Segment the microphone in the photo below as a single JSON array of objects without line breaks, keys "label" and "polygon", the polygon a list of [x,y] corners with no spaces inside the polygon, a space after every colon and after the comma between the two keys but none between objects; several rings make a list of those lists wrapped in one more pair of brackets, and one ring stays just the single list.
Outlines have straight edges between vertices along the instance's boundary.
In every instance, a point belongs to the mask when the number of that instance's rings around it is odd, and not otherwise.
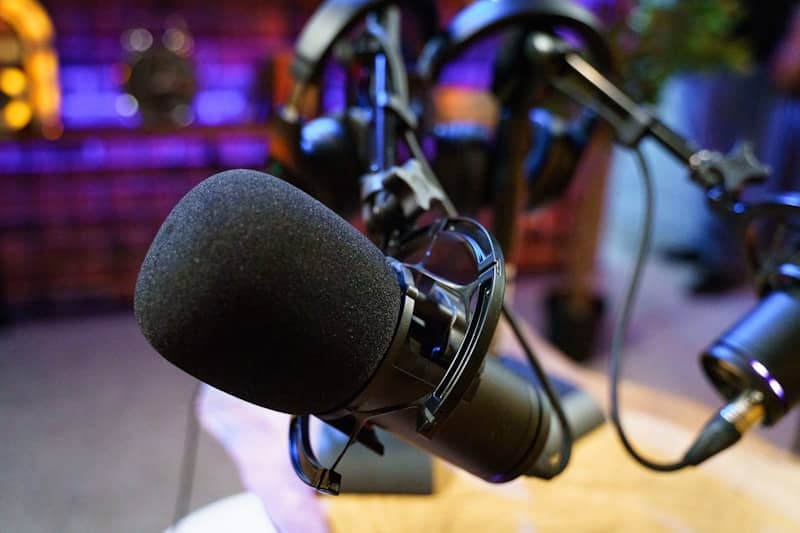
[{"label": "microphone", "polygon": [[[143,335],[164,358],[202,381],[259,406],[296,415],[313,414],[379,451],[368,427],[373,423],[487,481],[502,482],[542,469],[537,464],[548,443],[553,412],[541,391],[491,357],[484,359],[499,316],[503,284],[502,259],[479,262],[478,281],[463,286],[473,289],[465,309],[456,302],[455,282],[444,283],[418,263],[409,267],[383,255],[381,251],[340,217],[309,196],[277,178],[250,170],[231,170],[212,176],[191,190],[171,212],[156,235],[140,270],[135,293],[134,310]],[[470,251],[478,258],[491,258],[495,245],[487,233],[470,233],[471,221],[451,218],[440,233],[418,235],[437,243],[462,234]],[[321,491],[338,493],[338,479],[308,479],[308,463],[315,460],[302,434],[293,431],[293,460],[298,474]]]},{"label": "microphone", "polygon": [[[800,401],[800,360],[795,352],[800,340],[800,295],[795,287],[784,287],[768,293],[738,322],[716,340],[701,356],[701,363],[706,374],[717,389],[729,402],[709,421],[695,444],[686,455],[686,462],[696,465],[737,442],[746,431],[759,423],[772,426]],[[797,271],[793,265],[783,265],[782,269],[793,278]]]},{"label": "microphone", "polygon": [[155,349],[174,364],[207,383],[257,405],[284,412],[298,414],[322,412],[343,405],[367,384],[390,345],[401,305],[402,292],[383,255],[344,220],[313,199],[282,180],[253,171],[237,170],[219,173],[196,186],[175,207],[160,228],[141,267],[135,291],[134,310],[142,332]]}]

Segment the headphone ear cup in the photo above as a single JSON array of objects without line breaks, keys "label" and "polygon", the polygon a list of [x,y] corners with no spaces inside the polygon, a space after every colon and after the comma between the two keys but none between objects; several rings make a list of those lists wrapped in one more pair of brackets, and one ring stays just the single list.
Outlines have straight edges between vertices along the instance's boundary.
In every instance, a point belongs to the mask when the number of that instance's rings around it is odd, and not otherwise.
[{"label": "headphone ear cup", "polygon": [[302,162],[302,167],[304,174],[318,192],[318,199],[340,214],[352,214],[358,207],[357,202],[359,195],[359,178],[362,172],[362,165],[354,135],[346,119],[341,117],[319,117],[304,124],[300,132],[297,146]]},{"label": "headphone ear cup", "polygon": [[290,118],[285,114],[283,108],[278,108],[275,112],[271,114],[267,122],[267,129],[270,144],[269,149],[270,154],[269,158],[290,170],[291,173],[298,173],[301,159],[298,147],[299,145],[300,134],[303,126],[301,119],[296,117]]},{"label": "headphone ear cup", "polygon": [[473,214],[481,207],[490,203],[488,187],[491,162],[491,133],[488,128],[476,124],[460,123],[438,124],[434,129],[434,136],[436,143],[436,155],[433,165],[433,169],[446,192],[458,209],[465,214]]},{"label": "headphone ear cup", "polygon": [[331,200],[328,196],[328,192],[315,180],[310,178],[300,147],[300,140],[305,124],[298,118],[288,118],[281,108],[269,118],[267,125],[270,139],[270,153],[266,167],[267,172],[295,186],[325,204],[330,205]]},{"label": "headphone ear cup", "polygon": [[528,209],[534,209],[561,197],[569,186],[585,149],[589,142],[596,119],[595,114],[583,113],[568,123],[559,117],[543,109],[535,109],[530,115],[532,147],[524,163],[528,187]]}]

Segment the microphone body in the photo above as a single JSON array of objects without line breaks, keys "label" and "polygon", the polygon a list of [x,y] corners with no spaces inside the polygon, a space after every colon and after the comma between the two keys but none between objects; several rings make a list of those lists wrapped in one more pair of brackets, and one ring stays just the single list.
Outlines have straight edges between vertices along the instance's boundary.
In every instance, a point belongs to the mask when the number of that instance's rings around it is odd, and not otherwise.
[{"label": "microphone body", "polygon": [[[489,482],[504,482],[531,471],[543,452],[550,432],[551,407],[539,390],[491,358],[483,359],[482,368],[459,394],[454,408],[430,433],[420,432],[420,399],[435,396],[453,358],[453,348],[472,335],[454,326],[459,316],[446,314],[446,300],[420,300],[418,288],[405,286],[397,262],[390,263],[381,251],[343,219],[306,194],[279,179],[253,171],[237,170],[216,174],[190,191],[171,212],[148,251],[137,281],[134,311],[144,335],[160,354],[186,372],[230,394],[263,407],[292,414],[313,414],[341,429],[341,421],[375,424]],[[493,331],[478,341],[482,359]],[[491,268],[503,269],[501,260]]]},{"label": "microphone body", "polygon": [[[369,420],[374,424],[486,481],[498,483],[509,481],[532,470],[544,450],[551,428],[551,408],[545,396],[524,379],[507,368],[496,357],[486,357],[482,371],[467,398],[463,398],[454,411],[430,439],[419,432],[416,408],[402,409]],[[374,378],[350,408],[334,413],[319,415],[322,420],[334,420],[342,415],[359,417],[365,408],[410,403],[430,393],[435,385],[422,378],[425,370],[418,371],[416,375],[405,370],[397,360],[386,360]]]},{"label": "microphone body", "polygon": [[414,411],[405,410],[380,422],[383,427],[410,442],[487,481],[494,482],[505,482],[527,473],[535,464],[545,446],[550,427],[550,407],[542,394],[503,366],[493,357],[488,357],[474,394],[469,402],[463,402],[445,422],[440,430],[430,440],[416,431],[416,419]]},{"label": "microphone body", "polygon": [[759,391],[763,397],[765,425],[772,425],[782,418],[800,399],[800,359],[796,352],[800,339],[800,291],[793,289],[773,291],[764,296],[747,314],[713,343],[701,356],[701,363],[706,374],[721,394],[728,400],[733,400],[747,390]]},{"label": "microphone body", "polygon": [[800,342],[800,295],[795,288],[782,288],[768,293],[743,317],[705,350],[699,359],[708,378],[728,402],[707,422],[697,439],[684,456],[684,463],[696,466],[739,441],[746,431],[759,424],[772,426],[794,407],[800,398],[800,362],[796,355],[796,348]]}]

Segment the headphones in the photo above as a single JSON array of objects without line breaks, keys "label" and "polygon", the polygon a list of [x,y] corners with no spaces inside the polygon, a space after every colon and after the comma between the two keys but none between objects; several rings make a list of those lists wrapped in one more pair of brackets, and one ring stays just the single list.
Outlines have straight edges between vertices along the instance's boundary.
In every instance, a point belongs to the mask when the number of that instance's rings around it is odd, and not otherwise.
[{"label": "headphones", "polygon": [[[581,7],[556,0],[479,0],[458,13],[445,32],[438,32],[438,13],[434,1],[405,3],[421,24],[421,33],[428,40],[418,62],[418,75],[428,87],[435,83],[444,65],[484,36],[503,31],[507,34],[494,66],[492,91],[507,116],[496,135],[482,126],[462,124],[440,124],[432,129],[437,151],[432,165],[444,187],[465,213],[475,212],[481,206],[494,203],[497,210],[510,217],[516,215],[503,204],[516,173],[507,168],[508,150],[518,137],[532,140],[533,147],[524,158],[524,171],[528,184],[527,208],[536,207],[560,195],[568,185],[595,123],[594,114],[583,112],[576,119],[566,120],[544,110],[534,110],[521,131],[519,121],[510,120],[510,115],[518,114],[519,101],[528,103],[534,68],[524,56],[525,39],[530,32],[566,30],[584,42],[593,58],[601,65],[610,63],[610,53],[595,18]],[[359,189],[358,178],[368,170],[368,162],[364,147],[369,146],[370,113],[362,108],[352,108],[337,116],[324,116],[303,122],[298,108],[308,87],[318,83],[324,63],[342,37],[368,14],[391,5],[390,0],[328,0],[316,10],[298,38],[291,67],[294,84],[289,102],[274,115],[269,126],[272,133],[272,145],[268,171],[296,185],[341,214],[350,214],[358,208]]]},{"label": "headphones", "polygon": [[[561,195],[569,184],[584,150],[588,144],[596,119],[593,112],[584,110],[571,120],[540,108],[533,109],[543,80],[538,78],[535,67],[525,56],[525,45],[532,32],[563,33],[580,41],[596,63],[607,68],[611,66],[611,54],[597,19],[580,6],[559,0],[478,0],[457,14],[445,32],[432,39],[424,49],[418,65],[420,77],[430,86],[436,83],[444,66],[482,38],[502,32],[504,37],[493,67],[491,90],[501,107],[500,125],[494,139],[486,129],[438,125],[433,132],[442,157],[449,159],[459,158],[480,161],[465,173],[460,165],[435,165],[445,189],[464,203],[459,206],[470,212],[484,205],[494,205],[497,218],[515,217],[516,178],[521,172],[512,162],[521,159],[527,184],[526,207],[530,209],[541,205]],[[505,250],[509,238],[500,230],[497,235]],[[532,146],[527,154],[520,154],[520,147]]]},{"label": "headphones", "polygon": [[[368,158],[365,147],[369,147],[371,115],[367,109],[351,106],[342,114],[335,116],[321,116],[305,122],[301,117],[299,107],[308,88],[319,83],[325,61],[331,53],[343,56],[352,55],[350,50],[336,49],[343,37],[368,15],[398,3],[388,0],[328,0],[317,9],[304,27],[296,43],[290,70],[294,83],[289,102],[274,114],[268,125],[271,135],[271,151],[267,171],[289,182],[313,196],[340,214],[351,214],[359,208],[359,177],[368,171]],[[438,12],[434,0],[400,2],[414,16],[423,42],[427,42],[438,30]]]}]

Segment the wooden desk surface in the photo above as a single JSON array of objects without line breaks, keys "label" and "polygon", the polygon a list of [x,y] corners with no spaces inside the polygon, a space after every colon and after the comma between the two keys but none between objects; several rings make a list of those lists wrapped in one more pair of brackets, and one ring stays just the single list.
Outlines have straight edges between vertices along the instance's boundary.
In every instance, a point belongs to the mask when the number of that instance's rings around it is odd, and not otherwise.
[{"label": "wooden desk surface", "polygon": [[[610,426],[605,426],[578,442],[566,473],[549,482],[524,477],[500,486],[487,483],[438,461],[435,465],[435,495],[427,496],[343,495],[336,497],[319,497],[295,479],[288,460],[287,417],[252,406],[211,389],[201,398],[200,413],[204,426],[226,447],[238,465],[245,485],[259,496],[281,531],[393,532],[420,531],[499,532],[591,532],[722,531],[800,532],[800,461],[752,435],[703,466],[677,473],[661,474],[645,470],[626,455]],[[636,444],[650,455],[669,459],[680,455],[712,411],[683,399],[627,383],[623,389],[624,421]],[[607,395],[606,382],[602,375],[573,364],[533,333],[531,337],[548,371],[570,378],[603,403]],[[506,332],[499,337],[498,351],[512,354],[518,352]]]}]

